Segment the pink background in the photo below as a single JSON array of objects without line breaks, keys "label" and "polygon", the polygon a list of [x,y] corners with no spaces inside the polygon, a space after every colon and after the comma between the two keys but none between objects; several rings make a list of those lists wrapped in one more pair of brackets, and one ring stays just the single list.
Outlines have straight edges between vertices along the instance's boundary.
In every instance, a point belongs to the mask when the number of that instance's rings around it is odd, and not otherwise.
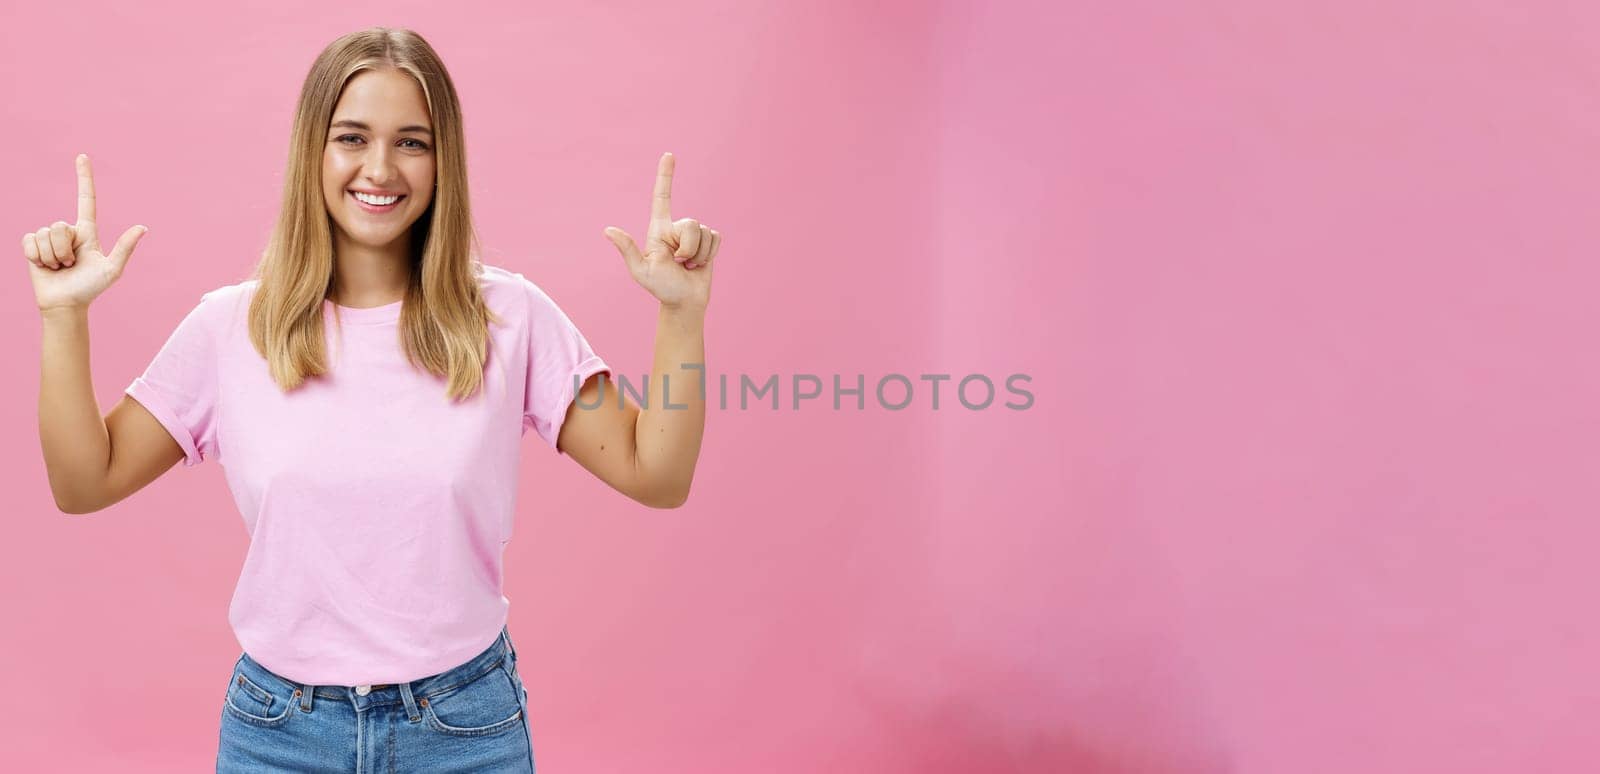
[{"label": "pink background", "polygon": [[[538,768],[551,772],[1539,772],[1589,769],[1600,694],[1593,609],[1600,425],[1593,351],[1600,13],[1581,3],[1359,3],[626,3],[513,6],[395,2],[358,8],[280,1],[227,15],[204,4],[16,4],[5,27],[4,235],[8,239],[73,214],[73,154],[95,157],[102,231],[151,226],[122,280],[93,305],[93,370],[106,411],[203,291],[242,278],[259,252],[277,205],[293,99],[311,59],[337,34],[376,23],[417,28],[441,51],[464,98],[475,210],[493,262],[524,272],[552,293],[614,366],[636,376],[649,367],[655,307],[600,232],[608,224],[642,232],[656,157],[678,154],[674,217],[695,217],[725,232],[706,340],[712,374],[867,376],[869,409],[786,408],[712,411],[693,497],[681,511],[651,511],[623,499],[571,462],[529,443],[506,584],[531,699]],[[238,653],[225,613],[248,539],[216,465],[177,469],[115,508],[80,519],[54,511],[37,440],[39,322],[21,263],[5,286],[3,488],[0,747],[17,770],[201,771],[211,767],[226,677]],[[903,412],[873,406],[870,385],[884,374],[1031,375],[1032,409],[966,411],[945,382],[937,412],[923,389]]]}]

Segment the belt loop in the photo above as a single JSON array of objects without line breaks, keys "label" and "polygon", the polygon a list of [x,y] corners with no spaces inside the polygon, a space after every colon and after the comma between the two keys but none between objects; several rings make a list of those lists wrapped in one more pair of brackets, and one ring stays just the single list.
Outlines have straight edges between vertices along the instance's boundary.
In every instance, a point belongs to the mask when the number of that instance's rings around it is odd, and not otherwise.
[{"label": "belt loop", "polygon": [[408,682],[403,682],[398,684],[403,703],[407,711],[409,720],[414,723],[421,720],[420,714],[411,689],[411,684]]},{"label": "belt loop", "polygon": [[303,712],[308,713],[312,712],[312,703],[315,687],[314,685],[300,685],[301,697],[300,707]]},{"label": "belt loop", "polygon": [[509,653],[514,663],[516,660],[516,651],[514,646],[511,642],[509,635],[508,624],[502,627],[501,637],[505,645],[506,649]]}]

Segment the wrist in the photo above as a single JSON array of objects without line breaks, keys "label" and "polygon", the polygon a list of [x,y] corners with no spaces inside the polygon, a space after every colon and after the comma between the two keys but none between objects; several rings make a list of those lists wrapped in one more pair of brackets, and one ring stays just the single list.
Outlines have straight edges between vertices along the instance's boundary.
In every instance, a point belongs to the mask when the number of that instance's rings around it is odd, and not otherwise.
[{"label": "wrist", "polygon": [[69,304],[46,307],[40,307],[39,312],[42,319],[47,321],[52,320],[72,320],[86,317],[89,308],[87,304]]},{"label": "wrist", "polygon": [[660,305],[660,313],[665,316],[682,317],[696,317],[703,318],[705,314],[707,305],[703,302],[682,302],[670,304],[663,301]]}]

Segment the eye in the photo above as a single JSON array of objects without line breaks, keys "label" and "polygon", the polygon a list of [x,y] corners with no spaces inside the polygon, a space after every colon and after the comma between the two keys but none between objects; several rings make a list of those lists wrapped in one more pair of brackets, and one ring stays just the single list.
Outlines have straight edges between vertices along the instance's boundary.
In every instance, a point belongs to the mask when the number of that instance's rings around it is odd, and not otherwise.
[{"label": "eye", "polygon": [[[348,134],[336,137],[335,142],[348,145],[352,144],[346,140],[364,142],[365,140],[360,135]],[[402,142],[409,142],[415,144],[411,146],[406,146],[411,149],[422,150],[427,150],[429,145],[413,138],[404,138]]]}]

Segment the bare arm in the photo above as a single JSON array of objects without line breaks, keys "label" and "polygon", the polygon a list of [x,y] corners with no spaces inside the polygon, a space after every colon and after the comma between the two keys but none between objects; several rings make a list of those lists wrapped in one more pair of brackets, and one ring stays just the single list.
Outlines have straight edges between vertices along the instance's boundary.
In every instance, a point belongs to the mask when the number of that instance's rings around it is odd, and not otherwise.
[{"label": "bare arm", "polygon": [[149,412],[127,397],[103,420],[93,393],[89,364],[88,309],[91,301],[117,280],[146,229],[136,225],[125,232],[110,252],[102,252],[96,224],[96,197],[89,157],[80,154],[75,160],[78,188],[76,224],[60,221],[23,235],[21,243],[42,321],[42,356],[38,412],[40,437],[49,483],[58,508],[66,513],[87,513],[109,506],[147,484],[182,457],[182,449]]},{"label": "bare arm", "polygon": [[704,308],[663,308],[658,316],[653,368],[646,395],[647,407],[641,409],[613,384],[604,389],[604,404],[592,409],[600,399],[602,374],[593,375],[583,386],[568,410],[558,438],[558,448],[607,484],[643,504],[658,508],[677,508],[688,498],[703,438],[705,415]]},{"label": "bare arm", "polygon": [[39,431],[49,482],[57,507],[65,513],[85,514],[108,507],[142,488],[183,458],[182,448],[145,408],[125,394],[108,416],[102,418],[93,391],[89,363],[89,335],[86,306],[66,306],[41,310],[43,330],[39,415]]},{"label": "bare arm", "polygon": [[[705,357],[704,330],[714,258],[720,246],[721,233],[691,218],[672,221],[670,210],[671,187],[676,165],[673,155],[665,152],[659,160],[644,252],[624,230],[609,226],[604,232],[621,253],[633,277],[660,302],[652,370],[645,408],[608,400],[602,408],[579,410],[577,400],[568,411],[557,446],[605,482],[647,505],[665,508],[680,507],[688,498],[703,438],[705,418]],[[582,404],[592,406],[600,387],[596,377],[579,392]]]},{"label": "bare arm", "polygon": [[705,375],[704,328],[705,310],[701,308],[670,308],[663,306],[658,316],[652,377],[649,384],[648,405],[638,413],[635,431],[635,464],[646,490],[674,506],[683,504],[688,497],[701,447],[705,420]]}]

